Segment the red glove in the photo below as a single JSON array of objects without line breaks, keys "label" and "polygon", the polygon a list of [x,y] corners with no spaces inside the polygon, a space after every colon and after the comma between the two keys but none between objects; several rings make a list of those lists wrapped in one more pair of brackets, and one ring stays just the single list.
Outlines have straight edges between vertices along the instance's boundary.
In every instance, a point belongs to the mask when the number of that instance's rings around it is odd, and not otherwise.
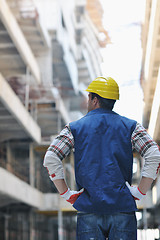
[{"label": "red glove", "polygon": [[129,189],[131,193],[135,200],[139,200],[143,198],[146,194],[142,193],[139,189],[138,187],[134,186],[130,186],[128,182],[126,182],[126,185]]},{"label": "red glove", "polygon": [[71,191],[68,187],[68,190],[61,194],[60,195],[68,202],[72,204],[74,204],[78,197],[83,193],[84,189],[83,187],[80,191]]}]

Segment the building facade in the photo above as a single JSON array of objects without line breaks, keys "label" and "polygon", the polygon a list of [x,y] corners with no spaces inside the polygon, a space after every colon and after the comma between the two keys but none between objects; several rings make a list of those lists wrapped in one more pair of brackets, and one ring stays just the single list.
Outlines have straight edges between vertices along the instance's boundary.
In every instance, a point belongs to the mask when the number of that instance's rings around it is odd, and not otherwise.
[{"label": "building facade", "polygon": [[[143,125],[147,128],[149,133],[158,144],[160,144],[160,98],[159,94],[160,90],[160,0],[153,1],[155,0],[145,0],[145,14],[144,21],[142,27],[142,48],[143,52],[142,57],[141,83],[143,89],[144,95],[144,104],[143,121]],[[159,174],[157,179],[154,183],[151,190],[148,194],[148,196],[143,202],[140,208],[142,207],[145,209],[144,214],[146,216],[146,220],[141,222],[141,226],[148,228],[155,228],[159,229],[160,215],[159,216],[160,207],[159,202],[160,204],[160,189],[159,187],[160,183],[160,179]]]},{"label": "building facade", "polygon": [[[100,54],[100,48],[105,46],[107,42],[107,33],[103,28],[101,21],[94,23],[94,15],[89,15],[89,11],[93,12],[94,7],[84,0],[74,0],[64,1],[48,0],[44,1],[40,0],[35,1],[29,0],[0,0],[0,143],[0,240],[10,240],[75,239],[76,212],[69,204],[59,197],[53,184],[49,179],[47,171],[43,166],[44,155],[52,139],[69,122],[83,116],[86,112],[86,96],[83,90],[97,75],[101,75],[101,66],[102,58]],[[73,170],[74,166],[72,153],[64,162],[65,173],[68,183],[71,188],[75,187]],[[102,9],[96,9],[99,13],[98,18],[102,17]],[[103,39],[99,37],[103,34]]]}]

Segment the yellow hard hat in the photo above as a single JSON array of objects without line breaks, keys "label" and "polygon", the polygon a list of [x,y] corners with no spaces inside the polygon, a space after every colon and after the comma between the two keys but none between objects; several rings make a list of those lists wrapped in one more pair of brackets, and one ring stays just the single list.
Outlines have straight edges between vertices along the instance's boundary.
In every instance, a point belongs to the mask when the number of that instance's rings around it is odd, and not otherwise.
[{"label": "yellow hard hat", "polygon": [[119,100],[119,87],[117,83],[113,78],[109,77],[97,77],[96,79],[92,81],[86,90],[88,92],[90,92],[95,93],[104,98],[116,100]]}]

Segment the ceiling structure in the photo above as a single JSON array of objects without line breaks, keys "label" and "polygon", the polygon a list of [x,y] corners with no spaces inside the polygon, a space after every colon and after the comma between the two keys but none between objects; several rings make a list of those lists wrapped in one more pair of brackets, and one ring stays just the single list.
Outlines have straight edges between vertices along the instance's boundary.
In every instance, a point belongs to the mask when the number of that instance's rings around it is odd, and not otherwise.
[{"label": "ceiling structure", "polygon": [[[1,105],[0,112],[1,110],[0,120],[2,128],[3,128],[0,135],[0,141],[21,138],[31,139],[39,143],[41,142],[41,135],[44,139],[51,134],[49,134],[49,129],[53,129],[53,135],[57,133],[54,129],[60,129],[69,119],[67,112],[62,110],[64,109],[63,102],[59,94],[58,100],[54,96],[52,89],[54,87],[51,81],[48,86],[43,85],[42,71],[39,67],[37,58],[41,57],[51,46],[49,39],[48,33],[41,22],[35,5],[32,0],[26,1],[8,0],[10,1],[0,1],[0,72],[1,74],[0,79],[6,87],[4,88],[0,87],[0,97]],[[15,109],[10,107],[10,102],[16,99],[17,108],[20,105],[17,115]],[[37,136],[33,136],[32,132],[36,132],[32,129],[27,129],[27,125],[32,125],[36,126],[37,132]],[[23,122],[29,115],[29,121],[24,128]],[[67,71],[63,63],[62,67],[58,73]],[[59,55],[62,50],[58,50]],[[48,118],[47,123],[45,116]],[[59,100],[60,104],[56,104]],[[62,115],[58,113],[62,111]]]}]

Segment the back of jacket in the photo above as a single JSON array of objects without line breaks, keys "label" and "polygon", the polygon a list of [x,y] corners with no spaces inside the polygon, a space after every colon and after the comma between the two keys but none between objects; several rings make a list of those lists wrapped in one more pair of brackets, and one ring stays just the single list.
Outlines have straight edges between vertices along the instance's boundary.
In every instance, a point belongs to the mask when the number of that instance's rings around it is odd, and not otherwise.
[{"label": "back of jacket", "polygon": [[86,116],[79,120],[71,123],[70,124],[71,131],[74,137],[75,145],[75,174],[77,185],[79,189],[84,188],[85,190],[75,202],[74,207],[79,211],[87,212],[104,213],[109,214],[119,212],[126,212],[135,211],[137,208],[134,200],[124,182],[127,181],[131,184],[132,176],[133,156],[132,151],[131,136],[136,126],[136,122],[127,118],[121,116],[112,111],[99,108],[89,112]]}]

